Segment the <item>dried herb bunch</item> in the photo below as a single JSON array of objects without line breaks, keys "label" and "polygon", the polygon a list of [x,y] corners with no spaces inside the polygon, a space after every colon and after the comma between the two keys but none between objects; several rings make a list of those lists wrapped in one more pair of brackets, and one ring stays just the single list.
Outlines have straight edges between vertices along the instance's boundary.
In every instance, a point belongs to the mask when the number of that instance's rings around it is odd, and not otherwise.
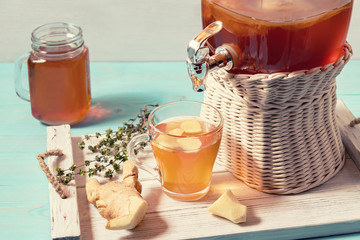
[{"label": "dried herb bunch", "polygon": [[[76,165],[74,164],[67,169],[57,168],[57,178],[60,183],[67,184],[72,181],[75,175],[83,176],[87,175],[90,177],[96,174],[102,174],[108,178],[112,178],[115,173],[119,173],[120,169],[120,163],[127,160],[127,153],[126,149],[129,142],[134,135],[145,133],[147,130],[146,120],[150,114],[149,107],[157,107],[158,105],[152,105],[150,104],[143,107],[135,118],[130,119],[115,131],[108,128],[104,134],[98,133],[94,135],[85,135],[85,141],[80,142],[79,145],[80,149],[84,149],[86,146],[91,152],[96,153],[95,158],[90,160],[85,160],[84,164],[80,165]],[[93,145],[86,144],[89,139],[94,138],[98,139],[97,144]],[[82,169],[85,165],[85,170]]]}]

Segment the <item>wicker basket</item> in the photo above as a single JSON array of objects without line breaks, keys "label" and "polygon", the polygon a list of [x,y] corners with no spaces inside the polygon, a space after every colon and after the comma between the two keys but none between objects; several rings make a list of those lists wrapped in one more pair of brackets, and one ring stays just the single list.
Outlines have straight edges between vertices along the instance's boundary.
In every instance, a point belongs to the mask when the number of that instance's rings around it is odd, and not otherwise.
[{"label": "wicker basket", "polygon": [[212,73],[206,81],[205,102],[217,107],[224,115],[224,132],[217,160],[218,163],[224,166],[236,177],[251,187],[263,192],[278,194],[292,194],[301,192],[320,185],[335,175],[343,166],[345,152],[335,118],[336,92],[336,77],[352,55],[351,46],[346,43],[344,56],[334,63],[321,67],[289,73],[238,75],[230,74],[222,70],[218,70]]}]

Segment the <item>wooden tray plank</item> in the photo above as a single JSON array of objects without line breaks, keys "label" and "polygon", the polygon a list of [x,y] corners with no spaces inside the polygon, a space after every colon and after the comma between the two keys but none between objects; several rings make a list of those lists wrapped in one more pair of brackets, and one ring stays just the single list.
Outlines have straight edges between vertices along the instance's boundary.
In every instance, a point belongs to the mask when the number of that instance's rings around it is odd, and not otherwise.
[{"label": "wooden tray plank", "polygon": [[[51,216],[51,233],[52,239],[66,237],[80,237],[80,225],[77,201],[77,195],[75,183],[66,187],[69,189],[70,197],[66,199],[61,199],[50,183],[49,186],[50,210]],[[48,167],[53,174],[56,173],[56,168],[60,167],[64,168],[73,165],[73,158],[72,143],[69,125],[62,125],[64,126],[52,127],[47,127],[47,150],[61,149],[64,155],[61,157],[48,157]]]},{"label": "wooden tray plank", "polygon": [[[197,238],[230,235],[235,235],[239,238],[260,237],[264,239],[285,239],[301,237],[311,237],[359,231],[360,217],[360,174],[352,161],[348,158],[344,169],[326,184],[302,194],[286,196],[280,196],[261,193],[247,187],[241,182],[228,173],[219,171],[214,173],[211,191],[205,198],[197,202],[180,202],[169,198],[162,193],[158,182],[151,180],[142,180],[143,188],[143,196],[149,204],[149,209],[141,225],[132,231],[107,231],[104,227],[107,221],[100,217],[95,207],[87,203],[85,191],[79,194],[81,232],[84,239],[113,239],[121,237],[127,239],[172,239]],[[226,188],[230,188],[242,203],[248,206],[248,221],[244,224],[237,225],[225,220],[211,215],[206,210],[221,194]],[[346,228],[343,223],[349,223]],[[140,176],[144,172],[140,171]]]},{"label": "wooden tray plank", "polygon": [[[133,230],[111,231],[105,229],[106,220],[101,217],[95,207],[87,202],[84,185],[87,177],[76,179],[77,198],[79,209],[81,239],[167,239],[212,238],[220,237],[230,239],[290,239],[322,236],[355,232],[360,232],[360,172],[348,155],[345,165],[339,173],[325,184],[300,194],[292,195],[275,195],[263,193],[250,188],[234,177],[222,167],[215,164],[210,192],[205,198],[194,202],[184,202],[173,200],[162,193],[159,182],[153,180],[149,174],[140,170],[139,177],[143,187],[143,197],[147,200],[149,207],[146,215],[140,226]],[[234,224],[224,219],[211,215],[206,209],[229,187],[240,201],[248,207],[248,213],[247,222],[243,224]],[[76,165],[95,156],[87,150],[80,150],[77,146],[83,137],[71,137],[73,148],[73,154]],[[60,148],[60,142],[71,141],[63,135],[56,134],[51,141],[57,142],[52,146]],[[153,160],[149,154],[148,161]],[[107,179],[97,178],[103,182]]]}]

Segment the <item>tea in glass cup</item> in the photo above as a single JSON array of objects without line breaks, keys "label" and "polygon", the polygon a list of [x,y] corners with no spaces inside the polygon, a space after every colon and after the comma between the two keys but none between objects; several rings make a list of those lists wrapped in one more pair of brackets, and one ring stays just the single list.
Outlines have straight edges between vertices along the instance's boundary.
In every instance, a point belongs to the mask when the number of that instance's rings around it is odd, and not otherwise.
[{"label": "tea in glass cup", "polygon": [[[179,101],[165,104],[155,109],[150,113],[148,121],[149,130],[149,134],[140,135],[132,139],[128,146],[129,158],[139,167],[155,175],[162,185],[163,191],[169,196],[178,200],[196,200],[205,196],[209,190],[210,186],[212,171],[218,151],[220,145],[223,125],[223,119],[220,112],[213,107],[205,103],[190,101]],[[145,141],[150,141],[155,159],[157,164],[158,173],[142,163],[135,155],[134,150],[135,146]],[[210,112],[216,112],[216,117],[208,120],[207,116],[211,116]]]}]

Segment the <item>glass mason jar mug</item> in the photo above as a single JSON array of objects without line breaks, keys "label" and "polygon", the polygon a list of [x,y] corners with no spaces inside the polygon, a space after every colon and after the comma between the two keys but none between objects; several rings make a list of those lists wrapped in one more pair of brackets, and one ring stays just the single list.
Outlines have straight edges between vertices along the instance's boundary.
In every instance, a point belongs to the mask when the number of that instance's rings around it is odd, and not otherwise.
[{"label": "glass mason jar mug", "polygon": [[[32,51],[21,56],[16,60],[15,67],[15,87],[17,95],[24,100],[30,101],[31,105],[32,115],[37,119],[46,124],[52,125],[69,124],[74,124],[82,120],[87,114],[90,108],[91,102],[89,67],[89,56],[88,49],[84,42],[81,28],[73,24],[60,22],[46,24],[39,27],[34,30],[31,35],[32,45]],[[29,89],[25,87],[26,83],[23,83],[22,70],[22,66],[27,61],[28,73],[28,81]]]}]

